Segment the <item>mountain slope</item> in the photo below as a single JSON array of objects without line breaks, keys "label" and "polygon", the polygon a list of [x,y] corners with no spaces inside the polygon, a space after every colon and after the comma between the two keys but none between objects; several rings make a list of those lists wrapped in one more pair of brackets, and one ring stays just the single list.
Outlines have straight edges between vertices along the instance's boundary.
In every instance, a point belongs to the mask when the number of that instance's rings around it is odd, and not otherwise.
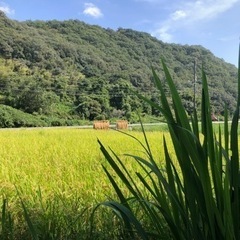
[{"label": "mountain slope", "polygon": [[[160,59],[164,58],[182,96],[187,111],[191,113],[193,106],[193,61],[197,58],[197,78],[201,80],[201,66],[203,65],[208,77],[213,110],[217,114],[221,114],[226,103],[231,114],[236,102],[237,68],[216,57],[208,50],[200,46],[194,46],[171,44],[164,43],[146,33],[121,28],[116,31],[86,24],[78,20],[58,21],[33,21],[19,22],[8,19],[1,11],[0,16],[0,73],[1,103],[21,110],[28,113],[43,116],[54,116],[64,119],[87,119],[91,120],[105,118],[126,118],[133,121],[136,111],[149,115],[159,115],[159,113],[140,102],[137,98],[130,93],[129,88],[133,88],[158,102],[158,98],[151,80],[151,67],[154,67],[161,76],[161,68]],[[196,89],[197,101],[200,96],[200,88],[201,82],[197,81]]]}]

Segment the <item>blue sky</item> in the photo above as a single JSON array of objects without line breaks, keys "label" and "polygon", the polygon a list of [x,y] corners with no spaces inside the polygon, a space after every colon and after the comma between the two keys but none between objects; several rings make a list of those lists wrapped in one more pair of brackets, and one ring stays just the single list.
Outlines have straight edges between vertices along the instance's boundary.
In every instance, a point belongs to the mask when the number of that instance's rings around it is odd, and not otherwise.
[{"label": "blue sky", "polygon": [[127,0],[29,0],[0,0],[0,10],[4,11],[8,17],[21,21],[26,20],[50,20],[55,19],[59,20],[78,19],[90,24],[95,24],[105,28],[110,28],[116,30],[120,27],[123,28],[128,28],[139,31],[147,32],[165,42],[181,44],[196,45],[201,45],[209,50],[218,57],[223,59],[227,62],[238,65],[238,52],[240,32],[240,0]]}]

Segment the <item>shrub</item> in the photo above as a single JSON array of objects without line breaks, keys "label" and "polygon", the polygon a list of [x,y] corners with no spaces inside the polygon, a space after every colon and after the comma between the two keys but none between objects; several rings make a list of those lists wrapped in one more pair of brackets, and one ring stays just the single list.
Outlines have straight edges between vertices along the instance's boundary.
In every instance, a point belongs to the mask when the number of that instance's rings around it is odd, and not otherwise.
[{"label": "shrub", "polygon": [[1,103],[0,108],[0,127],[3,128],[22,127],[39,127],[46,126],[46,123],[42,120],[37,117],[32,115],[13,108],[9,106],[3,105]]}]

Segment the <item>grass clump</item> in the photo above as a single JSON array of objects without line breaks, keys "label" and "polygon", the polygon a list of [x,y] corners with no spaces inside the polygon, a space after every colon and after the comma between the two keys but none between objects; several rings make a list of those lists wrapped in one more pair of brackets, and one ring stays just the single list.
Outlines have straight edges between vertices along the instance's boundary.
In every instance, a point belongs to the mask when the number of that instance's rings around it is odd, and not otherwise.
[{"label": "grass clump", "polygon": [[[171,137],[177,161],[173,160],[172,156],[169,152],[168,143],[163,136],[163,144],[165,159],[165,168],[160,167],[152,154],[151,145],[148,141],[147,135],[143,128],[144,141],[136,140],[142,147],[145,153],[145,157],[126,154],[137,162],[141,169],[131,173],[120,157],[112,150],[107,150],[99,140],[101,150],[111,167],[102,166],[118,197],[117,201],[112,199],[98,205],[98,207],[102,205],[109,207],[124,224],[124,228],[131,238],[144,239],[162,239],[166,238],[175,239],[194,239],[198,240],[209,239],[240,239],[240,208],[239,189],[240,185],[239,176],[238,124],[240,101],[240,73],[238,73],[238,97],[236,110],[229,129],[227,109],[225,114],[223,131],[219,126],[219,134],[215,133],[211,119],[211,110],[206,75],[202,70],[202,86],[201,117],[199,121],[196,110],[190,120],[187,115],[167,67],[163,60],[162,62],[165,78],[171,94],[171,104],[166,95],[161,81],[153,69],[153,77],[160,94],[160,106],[141,95],[137,94],[140,98],[160,111],[165,117]],[[124,188],[117,183],[116,176],[122,180]],[[126,188],[131,194],[125,195]]]}]

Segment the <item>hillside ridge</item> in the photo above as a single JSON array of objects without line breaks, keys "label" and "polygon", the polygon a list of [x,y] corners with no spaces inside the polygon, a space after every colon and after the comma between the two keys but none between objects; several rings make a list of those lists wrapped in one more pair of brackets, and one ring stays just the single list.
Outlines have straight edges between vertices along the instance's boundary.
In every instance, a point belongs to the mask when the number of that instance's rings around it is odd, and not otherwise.
[{"label": "hillside ridge", "polygon": [[193,62],[197,58],[197,82],[196,87],[197,105],[198,109],[201,89],[201,72],[202,64],[208,77],[213,112],[219,115],[223,114],[225,103],[231,115],[236,104],[237,88],[237,67],[214,56],[210,51],[199,45],[194,46],[165,43],[147,33],[129,29],[119,28],[118,30],[106,29],[96,25],[90,25],[78,20],[52,21],[28,21],[20,22],[7,18],[4,13],[0,11],[0,74],[1,104],[9,106],[42,119],[58,119],[60,125],[77,120],[115,119],[124,118],[134,122],[137,117],[137,112],[141,112],[145,116],[159,117],[160,113],[141,102],[129,89],[143,93],[153,101],[158,101],[158,96],[151,80],[152,76],[151,66],[163,77],[160,61],[161,57],[165,60],[180,93],[187,111],[191,113],[193,109]]}]

